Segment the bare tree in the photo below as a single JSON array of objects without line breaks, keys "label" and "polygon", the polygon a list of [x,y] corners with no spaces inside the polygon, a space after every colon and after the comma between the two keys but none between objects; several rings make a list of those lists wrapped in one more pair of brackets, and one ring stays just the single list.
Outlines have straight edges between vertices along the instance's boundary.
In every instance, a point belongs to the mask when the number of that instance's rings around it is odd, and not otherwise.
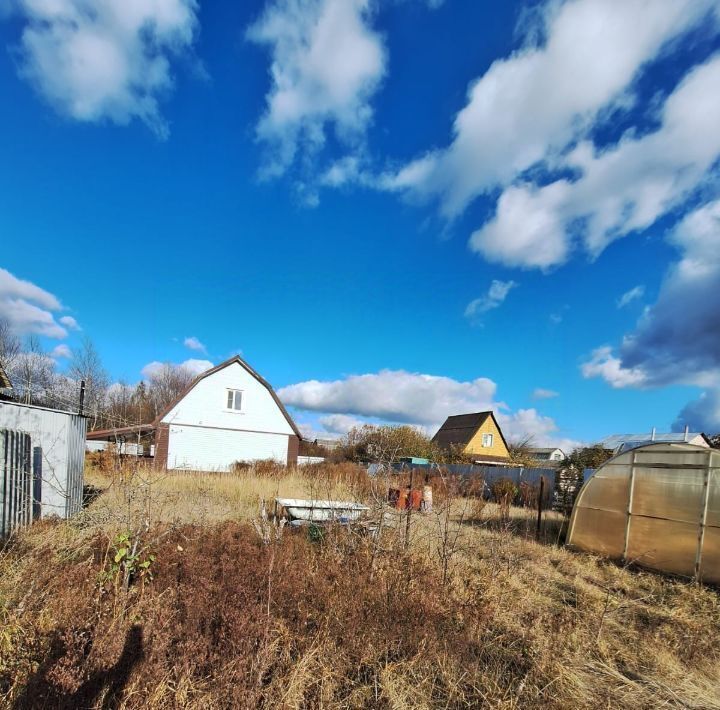
[{"label": "bare tree", "polygon": [[21,351],[21,342],[12,329],[9,322],[5,318],[0,318],[0,361],[9,375],[12,370]]},{"label": "bare tree", "polygon": [[28,404],[37,404],[46,403],[55,383],[55,362],[44,351],[37,337],[31,334],[27,340],[24,347],[11,358],[8,374],[12,382],[17,399]]},{"label": "bare tree", "polygon": [[165,363],[148,377],[148,396],[152,404],[153,416],[157,416],[165,408],[186,391],[195,378],[194,374],[186,368]]},{"label": "bare tree", "polygon": [[68,372],[68,377],[74,381],[76,387],[81,381],[85,381],[85,400],[87,412],[91,419],[91,428],[95,429],[102,414],[109,385],[109,376],[102,363],[100,356],[91,340],[86,337],[82,342],[80,347],[73,350],[73,356]]}]

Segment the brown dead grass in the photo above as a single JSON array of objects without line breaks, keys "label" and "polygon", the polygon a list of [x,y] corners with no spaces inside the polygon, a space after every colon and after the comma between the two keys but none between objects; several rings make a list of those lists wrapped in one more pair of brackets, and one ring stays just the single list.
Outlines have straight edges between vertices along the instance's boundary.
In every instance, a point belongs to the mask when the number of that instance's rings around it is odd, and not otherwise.
[{"label": "brown dead grass", "polygon": [[[395,513],[377,549],[371,538],[334,529],[312,542],[306,534],[271,530],[266,545],[248,520],[256,517],[259,500],[280,496],[362,497],[372,490],[355,469],[266,475],[250,471],[231,476],[186,474],[109,477],[91,474],[88,479],[104,491],[73,523],[43,522],[15,538],[0,556],[0,704],[10,707],[243,708],[433,708],[437,707],[566,708],[720,708],[720,605],[716,591],[684,581],[622,567],[592,556],[573,553],[558,545],[534,543],[531,514],[515,509],[507,522],[489,505],[469,517],[465,500],[454,501],[449,530],[457,534],[446,584],[442,579],[443,512],[411,518],[411,544],[404,549],[405,518]],[[143,542],[142,560],[153,554],[152,579],[136,574],[125,591],[117,575],[102,575],[111,567],[117,530],[137,530]]]}]

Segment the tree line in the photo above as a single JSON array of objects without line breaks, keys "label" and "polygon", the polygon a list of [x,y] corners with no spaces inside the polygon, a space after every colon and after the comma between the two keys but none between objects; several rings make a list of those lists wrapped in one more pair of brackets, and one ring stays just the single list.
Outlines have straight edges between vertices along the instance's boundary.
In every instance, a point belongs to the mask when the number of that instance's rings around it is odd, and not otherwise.
[{"label": "tree line", "polygon": [[70,350],[68,367],[63,371],[59,370],[57,360],[44,350],[37,336],[32,335],[24,339],[17,337],[7,322],[0,318],[0,361],[12,384],[12,389],[5,397],[23,403],[79,412],[81,383],[84,382],[83,413],[88,416],[88,426],[90,430],[151,422],[173,401],[189,387],[196,374],[183,367],[165,363],[149,373],[145,379],[135,384],[112,381],[95,346],[89,338],[83,338],[78,346]]}]

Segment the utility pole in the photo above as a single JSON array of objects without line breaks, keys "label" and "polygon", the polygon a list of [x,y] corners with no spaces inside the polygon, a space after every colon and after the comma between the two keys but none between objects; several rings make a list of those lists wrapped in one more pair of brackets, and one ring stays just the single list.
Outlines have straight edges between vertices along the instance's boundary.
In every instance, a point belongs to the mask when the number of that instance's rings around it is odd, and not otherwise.
[{"label": "utility pole", "polygon": [[85,380],[81,380],[80,387],[79,401],[79,405],[78,414],[82,416],[84,412],[85,388]]}]

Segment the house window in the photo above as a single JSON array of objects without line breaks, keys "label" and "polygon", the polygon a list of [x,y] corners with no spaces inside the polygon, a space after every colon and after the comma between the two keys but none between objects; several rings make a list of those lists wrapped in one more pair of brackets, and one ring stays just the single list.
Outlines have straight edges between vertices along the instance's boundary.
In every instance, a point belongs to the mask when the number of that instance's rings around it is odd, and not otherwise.
[{"label": "house window", "polygon": [[493,434],[489,433],[484,433],[482,436],[482,447],[492,447],[493,443]]},{"label": "house window", "polygon": [[241,411],[242,407],[242,391],[238,390],[227,390],[227,409],[235,411]]}]

